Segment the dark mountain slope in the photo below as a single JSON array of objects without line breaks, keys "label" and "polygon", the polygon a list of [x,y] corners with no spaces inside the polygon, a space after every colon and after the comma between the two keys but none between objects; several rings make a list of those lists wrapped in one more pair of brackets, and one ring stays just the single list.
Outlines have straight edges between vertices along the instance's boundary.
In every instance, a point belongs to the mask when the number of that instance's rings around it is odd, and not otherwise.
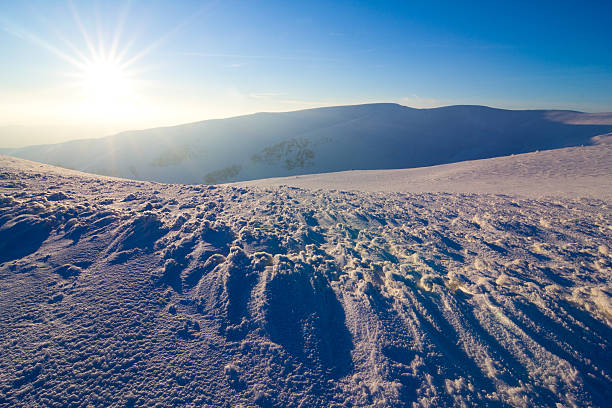
[{"label": "dark mountain slope", "polygon": [[593,136],[612,131],[612,114],[593,115],[569,111],[512,111],[479,106],[453,106],[431,109],[415,109],[393,104],[372,104],[322,108],[282,113],[262,113],[226,119],[212,120],[172,127],[127,132],[100,139],[90,139],[1,151],[14,156],[99,174],[154,181],[185,183],[213,183],[356,169],[410,168],[586,144],[590,144]]}]

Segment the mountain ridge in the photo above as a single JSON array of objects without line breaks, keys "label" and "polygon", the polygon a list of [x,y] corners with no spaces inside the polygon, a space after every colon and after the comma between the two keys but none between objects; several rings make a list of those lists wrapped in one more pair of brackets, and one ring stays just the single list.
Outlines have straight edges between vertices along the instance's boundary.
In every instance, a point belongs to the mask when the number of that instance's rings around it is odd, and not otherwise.
[{"label": "mountain ridge", "polygon": [[304,174],[361,169],[365,170],[418,167],[589,144],[592,137],[612,131],[612,114],[591,114],[573,111],[549,110],[508,110],[476,105],[456,105],[427,109],[418,109],[390,103],[380,103],[317,108],[287,112],[263,112],[223,119],[213,119],[175,126],[124,132],[103,138],[77,140],[58,144],[33,146],[16,149],[0,149],[0,153],[97,174],[152,181],[193,184],[211,184]]}]

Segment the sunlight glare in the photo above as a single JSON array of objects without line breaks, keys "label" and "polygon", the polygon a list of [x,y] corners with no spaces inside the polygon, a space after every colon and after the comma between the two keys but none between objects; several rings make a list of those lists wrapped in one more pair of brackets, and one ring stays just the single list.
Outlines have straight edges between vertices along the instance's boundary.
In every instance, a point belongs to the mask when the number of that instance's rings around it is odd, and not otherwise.
[{"label": "sunlight glare", "polygon": [[123,70],[119,64],[111,60],[99,59],[101,60],[95,60],[84,65],[81,74],[81,86],[87,98],[103,106],[116,103],[128,94],[130,86],[127,73]]},{"label": "sunlight glare", "polygon": [[[107,30],[103,23],[113,23],[112,18],[101,18],[96,7],[86,7],[89,14],[82,18],[76,2],[68,1],[67,5],[75,27],[63,27],[34,8],[31,9],[56,38],[57,42],[5,20],[0,15],[0,33],[4,30],[18,38],[22,38],[43,49],[69,64],[69,69],[59,74],[67,80],[57,88],[55,96],[49,98],[50,106],[40,110],[44,116],[56,121],[101,124],[106,127],[120,123],[126,127],[144,120],[151,124],[151,118],[169,115],[165,104],[165,97],[153,96],[152,90],[159,92],[159,83],[142,77],[152,67],[143,66],[141,61],[208,9],[214,2],[206,3],[198,11],[157,37],[149,38],[150,42],[138,43],[139,34],[127,39],[125,29],[130,17],[131,2],[123,2],[117,13],[114,30]],[[187,108],[172,116],[184,117]],[[200,114],[200,110],[187,105],[191,111]],[[189,119],[171,119],[186,121],[193,119],[190,113]]]}]

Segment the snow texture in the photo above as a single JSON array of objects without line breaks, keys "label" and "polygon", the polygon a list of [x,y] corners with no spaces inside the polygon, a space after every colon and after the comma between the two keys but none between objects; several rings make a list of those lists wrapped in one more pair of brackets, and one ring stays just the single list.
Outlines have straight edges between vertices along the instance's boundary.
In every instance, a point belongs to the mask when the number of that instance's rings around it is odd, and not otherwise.
[{"label": "snow texture", "polygon": [[[612,395],[612,214],[609,196],[596,190],[581,198],[560,194],[538,199],[531,195],[452,192],[379,192],[306,189],[288,186],[206,186],[138,182],[91,175],[7,157],[0,157],[0,406],[86,407],[91,406],[329,407],[498,406],[608,406]],[[607,188],[611,174],[607,166],[598,180]],[[576,151],[558,151],[555,159]],[[516,156],[514,166],[526,157]]]}]

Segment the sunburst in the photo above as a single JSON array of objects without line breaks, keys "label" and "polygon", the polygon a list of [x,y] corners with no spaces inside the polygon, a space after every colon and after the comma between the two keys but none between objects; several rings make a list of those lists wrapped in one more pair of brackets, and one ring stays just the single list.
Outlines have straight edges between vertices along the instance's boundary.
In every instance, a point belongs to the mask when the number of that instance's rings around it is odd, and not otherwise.
[{"label": "sunburst", "polygon": [[[153,20],[149,22],[131,12],[131,1],[122,2],[120,8],[100,10],[99,2],[79,3],[80,11],[72,1],[68,0],[65,15],[72,17],[72,24],[68,21],[57,22],[50,19],[35,7],[30,8],[34,18],[45,25],[47,33],[41,35],[45,30],[35,26],[33,31],[0,17],[0,28],[20,39],[33,43],[66,63],[66,68],[59,73],[65,81],[56,83],[41,91],[43,96],[52,95],[43,111],[60,113],[48,117],[70,123],[103,125],[113,130],[119,124],[132,126],[136,123],[157,123],[154,118],[163,121],[158,113],[171,111],[167,105],[167,91],[163,78],[155,77],[154,67],[165,64],[167,60],[148,58],[161,46],[214,5],[214,1],[203,3],[183,20],[165,31],[148,31],[161,22]],[[130,27],[137,27],[132,37]],[[114,10],[116,18],[109,16]]]},{"label": "sunburst", "polygon": [[135,84],[136,80],[133,74],[128,71],[120,61],[107,57],[103,56],[94,58],[78,65],[79,71],[73,75],[76,80],[76,84],[83,93],[86,101],[101,111],[107,112],[113,108],[124,104],[135,98]]}]

